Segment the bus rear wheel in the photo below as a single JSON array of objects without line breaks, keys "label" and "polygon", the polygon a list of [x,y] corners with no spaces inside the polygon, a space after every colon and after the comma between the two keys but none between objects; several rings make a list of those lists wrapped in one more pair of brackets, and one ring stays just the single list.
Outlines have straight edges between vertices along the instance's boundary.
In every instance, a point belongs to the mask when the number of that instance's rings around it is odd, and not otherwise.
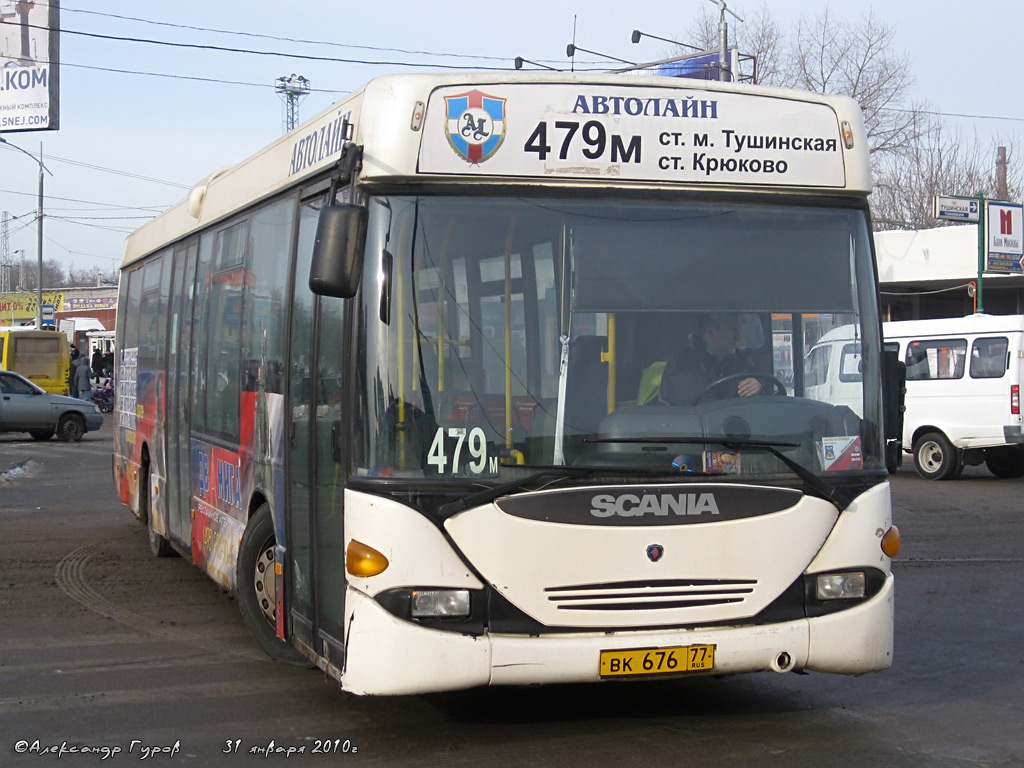
[{"label": "bus rear wheel", "polygon": [[269,505],[263,503],[252,516],[241,539],[236,567],[236,590],[239,607],[246,626],[264,652],[277,661],[296,666],[312,667],[312,663],[296,649],[276,636],[276,580],[274,567],[276,539]]},{"label": "bus rear wheel", "polygon": [[960,464],[960,457],[958,452],[949,440],[942,433],[933,432],[922,435],[915,443],[913,451],[916,470],[921,477],[931,480],[942,480],[955,477]]}]

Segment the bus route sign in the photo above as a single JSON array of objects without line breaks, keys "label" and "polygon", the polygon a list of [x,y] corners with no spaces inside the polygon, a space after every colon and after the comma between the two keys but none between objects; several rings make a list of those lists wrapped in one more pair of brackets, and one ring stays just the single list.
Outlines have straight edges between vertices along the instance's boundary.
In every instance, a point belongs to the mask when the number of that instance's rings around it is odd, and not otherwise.
[{"label": "bus route sign", "polygon": [[542,89],[523,83],[496,83],[478,87],[446,86],[433,91],[428,102],[419,157],[419,173],[488,176],[628,180],[654,182],[828,187],[841,188],[847,181],[843,142],[836,113],[829,105],[796,99],[685,88],[670,88],[633,85],[549,85]]}]

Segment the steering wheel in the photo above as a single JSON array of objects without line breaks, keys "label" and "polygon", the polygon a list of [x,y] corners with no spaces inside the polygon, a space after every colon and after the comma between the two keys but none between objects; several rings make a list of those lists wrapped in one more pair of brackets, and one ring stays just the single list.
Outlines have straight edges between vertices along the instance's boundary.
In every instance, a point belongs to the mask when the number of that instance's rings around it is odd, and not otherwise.
[{"label": "steering wheel", "polygon": [[[725,376],[707,385],[698,396],[694,402],[695,406],[711,399],[715,391],[729,383],[737,384],[744,379],[753,378],[761,384],[761,391],[757,394],[770,396],[777,395],[783,396],[787,394],[785,385],[775,375],[755,372],[750,373],[742,372]],[[726,396],[737,396],[734,389],[732,394]],[[770,389],[766,392],[766,386]]]}]

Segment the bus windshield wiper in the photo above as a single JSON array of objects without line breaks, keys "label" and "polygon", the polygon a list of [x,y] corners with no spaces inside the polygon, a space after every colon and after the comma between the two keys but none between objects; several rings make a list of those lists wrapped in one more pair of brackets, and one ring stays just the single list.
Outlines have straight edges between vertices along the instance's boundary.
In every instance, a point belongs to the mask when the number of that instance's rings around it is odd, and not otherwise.
[{"label": "bus windshield wiper", "polygon": [[718,445],[735,450],[762,450],[771,454],[781,461],[810,488],[842,510],[849,505],[850,499],[809,469],[788,457],[779,449],[800,447],[800,443],[753,440],[740,438],[697,436],[681,436],[677,437],[659,436],[642,437],[604,438],[585,439],[584,442],[605,443],[639,443],[684,444],[701,443]]}]

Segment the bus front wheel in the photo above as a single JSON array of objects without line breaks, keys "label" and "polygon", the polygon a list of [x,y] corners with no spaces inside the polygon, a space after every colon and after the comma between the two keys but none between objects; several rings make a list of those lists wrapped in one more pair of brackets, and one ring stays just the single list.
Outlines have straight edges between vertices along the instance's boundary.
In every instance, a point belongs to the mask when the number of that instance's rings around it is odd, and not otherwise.
[{"label": "bus front wheel", "polygon": [[236,588],[238,603],[245,625],[264,652],[277,661],[297,666],[313,666],[299,651],[276,636],[277,602],[274,563],[276,541],[270,507],[264,503],[252,516],[241,539],[236,567]]},{"label": "bus front wheel", "polygon": [[924,434],[915,442],[913,451],[916,470],[921,477],[932,480],[940,480],[955,477],[960,463],[960,457],[957,450],[945,436],[938,432]]},{"label": "bus front wheel", "polygon": [[148,455],[144,453],[143,460],[143,467],[140,478],[139,497],[139,519],[147,528],[150,549],[154,556],[162,558],[177,556],[176,552],[165,537],[156,532],[153,525],[153,511],[150,501],[150,471]]}]

